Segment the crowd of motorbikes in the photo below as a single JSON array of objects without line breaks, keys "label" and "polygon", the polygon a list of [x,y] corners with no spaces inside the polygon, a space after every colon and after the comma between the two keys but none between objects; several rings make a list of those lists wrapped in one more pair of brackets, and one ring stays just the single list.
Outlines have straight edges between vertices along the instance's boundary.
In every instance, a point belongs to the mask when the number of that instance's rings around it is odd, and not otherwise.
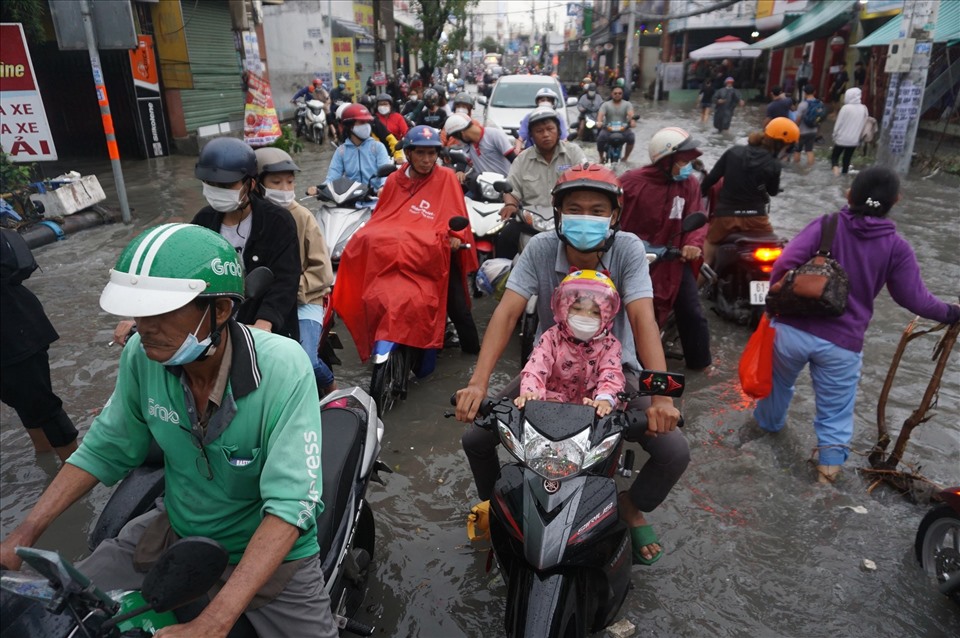
[{"label": "crowd of motorbikes", "polygon": [[[521,410],[508,400],[484,402],[475,424],[494,431],[513,460],[502,467],[490,506],[490,536],[496,561],[507,584],[505,627],[507,636],[584,636],[614,621],[629,589],[631,564],[630,534],[618,515],[616,476],[631,476],[634,458],[623,442],[646,428],[644,413],[620,410],[598,420],[592,407],[532,401]],[[372,635],[375,629],[356,621],[372,566],[376,529],[366,493],[371,481],[383,483],[379,473],[392,471],[378,459],[384,430],[382,415],[407,395],[409,376],[424,377],[435,368],[437,351],[419,351],[398,342],[376,342],[369,394],[358,388],[336,391],[322,399],[322,458],[324,511],[316,523],[324,576],[340,628],[357,635]],[[226,553],[209,539],[186,538],[170,547],[148,574],[141,592],[103,592],[57,553],[25,548],[17,552],[37,574],[3,573],[0,627],[4,636],[140,636],[198,615],[226,563]],[[706,282],[703,293],[719,316],[739,324],[754,327],[762,314],[772,266],[786,242],[778,236],[737,233],[720,242],[714,263],[700,266]],[[502,195],[512,189],[504,174],[473,172],[464,150],[445,150],[444,161],[466,174],[464,197],[469,218],[459,222],[472,228],[481,265],[473,283],[476,296],[501,292],[511,264],[496,255],[496,239],[507,220],[501,219]],[[914,553],[925,571],[940,582],[940,591],[960,604],[960,488],[951,488],[919,524]],[[371,218],[377,202],[372,185],[341,178],[318,188],[316,214],[336,272],[347,241]],[[156,453],[119,484],[90,535],[90,549],[115,536],[126,522],[152,508],[164,490],[162,456]],[[327,114],[318,100],[298,103],[296,132],[321,145],[328,131]],[[520,252],[534,234],[554,231],[553,211],[522,205],[514,217],[523,227]],[[682,374],[644,370],[640,385],[647,395],[681,396],[685,385]],[[521,362],[529,356],[537,329],[536,300],[532,298],[519,325]],[[330,364],[341,363],[335,351],[342,348],[331,312],[326,314],[319,354]],[[679,246],[646,246],[649,266],[679,258]],[[596,133],[596,112],[581,112],[580,141],[589,141]],[[683,233],[707,224],[707,214],[697,213],[683,220]],[[609,161],[617,162],[623,142],[613,137],[607,151]],[[667,321],[661,334],[668,353],[677,348]],[[255,635],[242,621],[231,635]],[[381,178],[397,168],[389,164],[378,171]]]}]

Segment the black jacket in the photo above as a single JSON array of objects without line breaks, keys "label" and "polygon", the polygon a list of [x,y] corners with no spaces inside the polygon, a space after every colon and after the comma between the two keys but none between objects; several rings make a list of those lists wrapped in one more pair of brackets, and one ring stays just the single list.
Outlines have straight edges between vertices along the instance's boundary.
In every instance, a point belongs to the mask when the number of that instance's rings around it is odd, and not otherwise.
[{"label": "black jacket", "polygon": [[[273,326],[272,332],[299,340],[299,327],[297,311],[297,298],[301,269],[298,239],[295,223],[289,211],[265,200],[257,195],[252,195],[252,229],[242,254],[244,266],[247,273],[260,266],[267,266],[274,274],[276,279],[259,304],[247,309],[237,319],[240,323],[251,324],[260,319],[270,321]],[[207,206],[195,215],[192,223],[206,227],[219,233],[224,215]]]},{"label": "black jacket", "polygon": [[727,150],[715,165],[701,185],[701,190],[704,195],[708,194],[711,187],[722,177],[724,181],[718,196],[716,215],[721,216],[733,215],[733,211],[754,210],[765,214],[771,196],[777,195],[780,189],[781,164],[769,151],[762,147],[737,145]]}]

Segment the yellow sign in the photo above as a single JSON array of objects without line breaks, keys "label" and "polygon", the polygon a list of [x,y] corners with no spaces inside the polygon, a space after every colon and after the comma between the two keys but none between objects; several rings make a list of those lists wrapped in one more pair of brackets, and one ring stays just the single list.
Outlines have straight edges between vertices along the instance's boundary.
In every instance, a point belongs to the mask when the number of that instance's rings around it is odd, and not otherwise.
[{"label": "yellow sign", "polygon": [[374,19],[373,4],[372,0],[354,0],[353,5],[354,17],[354,21],[365,28],[371,35],[374,35]]},{"label": "yellow sign", "polygon": [[180,0],[163,0],[151,6],[151,15],[154,26],[155,45],[158,53],[161,74],[166,89],[194,89]]},{"label": "yellow sign", "polygon": [[361,94],[360,89],[360,81],[357,75],[354,45],[354,39],[351,37],[339,37],[337,38],[332,38],[334,81],[335,82],[342,76],[346,76],[348,80],[347,84],[353,93],[355,99]]}]

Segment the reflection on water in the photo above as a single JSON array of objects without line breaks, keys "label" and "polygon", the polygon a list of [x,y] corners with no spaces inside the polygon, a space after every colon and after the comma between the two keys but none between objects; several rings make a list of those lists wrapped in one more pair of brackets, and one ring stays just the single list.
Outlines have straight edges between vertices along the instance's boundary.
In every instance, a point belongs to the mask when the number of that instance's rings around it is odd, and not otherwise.
[{"label": "reflection on water", "polygon": [[[911,317],[883,292],[877,300],[876,315],[867,336],[852,455],[838,487],[818,487],[809,460],[816,440],[810,424],[814,406],[807,373],[803,373],[783,432],[743,443],[739,434],[753,407],[737,386],[736,365],[748,333],[709,314],[716,365],[706,372],[690,374],[683,406],[693,462],[675,491],[650,518],[666,548],[666,556],[653,566],[634,568],[633,588],[621,612],[646,636],[888,636],[960,634],[957,609],[922,575],[913,557],[913,533],[926,510],[882,489],[870,495],[853,470],[868,464],[862,455],[876,440],[876,400],[899,335]],[[448,349],[433,376],[412,384],[408,400],[387,415],[383,460],[395,470],[384,487],[371,485],[369,496],[378,524],[376,563],[365,620],[375,622],[384,636],[501,636],[505,586],[494,568],[487,572],[487,549],[467,544],[464,519],[475,499],[470,473],[458,443],[463,426],[443,417],[451,393],[467,382],[474,359]],[[62,337],[50,350],[54,384],[82,432],[113,389],[119,349],[108,347],[115,319],[98,310],[97,298],[120,249],[143,227],[165,221],[188,220],[203,204],[197,182],[192,177],[194,158],[175,157],[147,162],[128,162],[124,168],[135,223],[88,230],[35,252],[42,269],[29,280]],[[904,201],[894,210],[900,231],[915,247],[928,287],[942,297],[956,293],[960,272],[956,181],[940,178],[904,182]],[[934,419],[915,430],[905,459],[939,484],[960,482],[960,426],[955,419],[960,401],[960,367],[955,356],[948,367]],[[4,534],[23,518],[50,476],[52,459],[40,468],[12,410],[1,408],[0,529]],[[822,157],[813,169],[789,167],[783,171],[784,193],[772,201],[772,224],[789,238],[815,217],[840,207],[851,178],[834,178]],[[762,115],[753,106],[738,110],[731,136],[699,130],[693,110],[641,106],[632,168],[646,162],[645,140],[663,125],[687,124],[704,142],[704,160],[708,167]],[[932,369],[929,343],[909,349],[888,406],[888,423],[895,434],[922,394]],[[52,528],[39,544],[77,558],[86,551],[86,534],[110,491],[99,487]],[[322,181],[331,152],[309,145],[297,158],[300,188]],[[370,369],[360,364],[342,325],[344,366],[335,369],[341,386],[368,384]],[[517,371],[517,346],[511,344],[490,385],[503,384]],[[494,306],[490,299],[475,302],[474,313],[482,330]],[[77,170],[96,170],[109,193],[112,183],[107,166],[80,166]],[[859,568],[864,557],[878,564],[876,573]],[[847,505],[864,505],[868,513],[856,515]]]}]

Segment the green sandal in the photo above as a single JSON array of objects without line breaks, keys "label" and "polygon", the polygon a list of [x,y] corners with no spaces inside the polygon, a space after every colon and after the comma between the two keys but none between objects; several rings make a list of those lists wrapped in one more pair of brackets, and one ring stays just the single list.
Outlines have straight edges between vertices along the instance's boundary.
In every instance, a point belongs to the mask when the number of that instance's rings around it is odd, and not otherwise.
[{"label": "green sandal", "polygon": [[663,555],[663,548],[652,557],[648,559],[640,553],[640,549],[653,543],[660,544],[658,537],[650,524],[640,526],[631,528],[630,532],[633,550],[633,564],[651,565],[658,561]]}]

